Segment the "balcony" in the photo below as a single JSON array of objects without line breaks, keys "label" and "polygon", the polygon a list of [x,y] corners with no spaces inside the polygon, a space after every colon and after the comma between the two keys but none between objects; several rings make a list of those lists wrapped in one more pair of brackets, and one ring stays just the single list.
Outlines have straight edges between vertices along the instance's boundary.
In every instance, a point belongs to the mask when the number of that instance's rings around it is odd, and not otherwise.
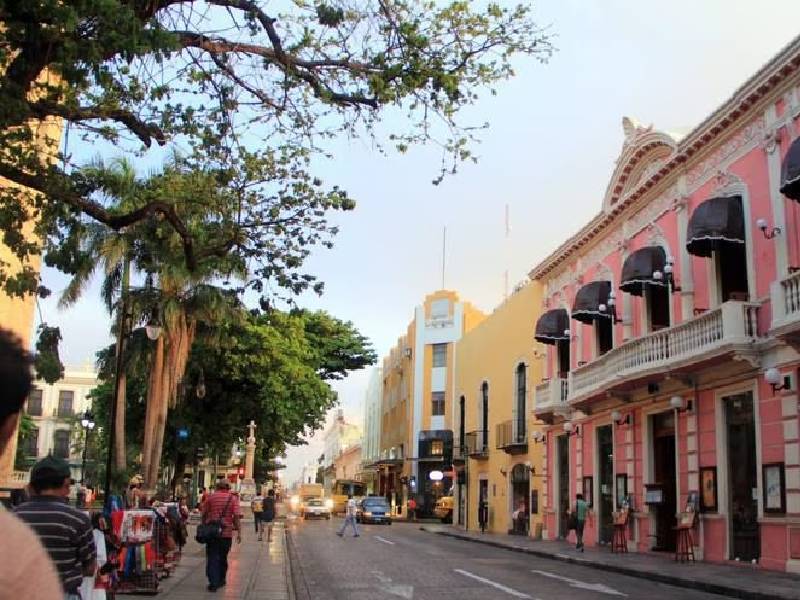
[{"label": "balcony", "polygon": [[526,423],[524,419],[514,419],[497,424],[496,433],[496,447],[510,454],[526,453],[528,449],[527,432]]},{"label": "balcony", "polygon": [[478,459],[484,459],[488,458],[488,447],[487,432],[481,430],[469,432],[465,436],[465,446],[467,455],[471,458]]},{"label": "balcony", "polygon": [[571,406],[583,409],[588,401],[607,392],[622,392],[672,373],[687,373],[704,368],[732,355],[755,364],[758,358],[752,344],[757,340],[758,304],[730,300],[717,308],[706,312],[691,320],[628,342],[611,350],[601,357],[572,372],[569,390],[569,402]]},{"label": "balcony", "polygon": [[454,439],[452,461],[455,464],[462,464],[465,462],[467,455],[467,451],[465,446],[465,442],[462,442],[459,438]]},{"label": "balcony", "polygon": [[535,387],[535,405],[534,414],[538,418],[548,422],[552,422],[553,417],[559,414],[563,415],[567,413],[568,408],[569,380],[565,378],[557,377],[540,384]]},{"label": "balcony", "polygon": [[770,291],[772,315],[771,329],[770,334],[786,342],[796,349],[800,349],[800,271],[791,274],[781,280],[773,282]]}]

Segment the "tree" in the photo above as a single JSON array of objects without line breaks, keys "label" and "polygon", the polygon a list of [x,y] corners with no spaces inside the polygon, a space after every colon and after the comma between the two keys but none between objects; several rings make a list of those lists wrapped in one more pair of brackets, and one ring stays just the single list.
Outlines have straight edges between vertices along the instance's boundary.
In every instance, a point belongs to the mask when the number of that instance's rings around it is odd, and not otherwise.
[{"label": "tree", "polygon": [[[480,10],[468,1],[391,0],[266,2],[261,0],[72,0],[33,2],[0,0],[0,67],[0,176],[24,187],[6,186],[0,196],[0,226],[5,244],[23,261],[42,252],[56,266],[71,273],[75,231],[81,232],[87,218],[119,231],[157,216],[178,235],[188,269],[194,271],[205,258],[234,253],[254,265],[248,286],[262,292],[267,285],[298,291],[317,284],[312,276],[298,272],[311,245],[328,244],[336,229],[325,221],[325,211],[352,208],[354,202],[338,187],[326,189],[311,173],[311,160],[325,151],[325,139],[341,134],[368,137],[381,149],[390,144],[403,153],[411,144],[439,143],[444,156],[436,180],[465,160],[474,160],[471,147],[478,125],[462,121],[461,110],[477,102],[479,92],[513,75],[512,58],[520,53],[545,61],[551,52],[548,34],[532,22],[529,7],[503,8],[491,2]],[[33,143],[43,135],[41,125],[63,121],[71,134],[92,143],[111,141],[115,151],[138,157],[157,156],[152,144],[185,148],[188,168],[208,173],[226,193],[196,198],[208,218],[201,227],[186,224],[185,203],[159,194],[134,207],[124,207],[109,193],[102,175],[77,168],[68,152],[43,151]],[[28,266],[15,275],[3,268],[0,281],[7,293],[23,294],[41,290],[36,271]],[[22,235],[24,223],[35,221],[35,237]]]}]

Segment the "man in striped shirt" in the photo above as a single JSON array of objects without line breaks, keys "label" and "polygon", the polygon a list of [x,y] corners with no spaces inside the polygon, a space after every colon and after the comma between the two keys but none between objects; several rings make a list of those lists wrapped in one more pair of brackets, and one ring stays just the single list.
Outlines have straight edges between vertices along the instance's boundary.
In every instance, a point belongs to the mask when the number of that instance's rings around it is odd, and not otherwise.
[{"label": "man in striped shirt", "polygon": [[83,512],[69,506],[68,501],[71,486],[73,482],[68,464],[60,459],[49,456],[36,463],[32,469],[30,477],[31,499],[16,508],[15,514],[36,532],[49,554],[59,574],[66,599],[78,598],[83,576],[94,576],[96,552],[90,518]]},{"label": "man in striped shirt", "polygon": [[226,585],[226,578],[228,567],[228,554],[231,548],[234,531],[236,532],[237,543],[241,543],[240,514],[240,500],[230,492],[230,485],[227,480],[221,479],[216,483],[216,491],[207,498],[202,507],[202,519],[204,524],[213,521],[222,521],[222,530],[220,538],[206,542],[206,573],[209,583],[207,589],[212,592]]}]

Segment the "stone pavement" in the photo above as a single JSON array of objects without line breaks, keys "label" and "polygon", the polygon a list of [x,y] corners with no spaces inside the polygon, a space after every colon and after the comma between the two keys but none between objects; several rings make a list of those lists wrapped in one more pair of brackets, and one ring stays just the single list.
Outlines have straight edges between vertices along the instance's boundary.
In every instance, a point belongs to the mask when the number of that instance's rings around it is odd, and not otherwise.
[{"label": "stone pavement", "polygon": [[672,554],[636,553],[618,554],[611,553],[609,548],[586,548],[585,553],[576,553],[574,545],[563,541],[539,541],[526,537],[497,534],[469,532],[451,525],[426,525],[419,527],[423,531],[537,556],[664,583],[675,586],[733,597],[757,600],[800,600],[800,576],[765,570],[749,564],[719,564],[699,561],[695,563],[678,563],[672,560]]},{"label": "stone pavement", "polygon": [[[252,518],[244,518],[242,525],[243,533],[241,546],[234,543],[229,556],[229,567],[226,586],[214,593],[208,592],[205,574],[205,548],[194,541],[194,526],[189,527],[190,541],[184,550],[180,563],[172,575],[160,582],[158,598],[165,600],[194,600],[200,598],[212,598],[231,600],[292,600],[293,596],[289,584],[290,579],[289,562],[286,555],[285,523],[282,519],[275,522],[272,543],[257,541]],[[119,598],[134,598],[127,595],[118,595]]]}]

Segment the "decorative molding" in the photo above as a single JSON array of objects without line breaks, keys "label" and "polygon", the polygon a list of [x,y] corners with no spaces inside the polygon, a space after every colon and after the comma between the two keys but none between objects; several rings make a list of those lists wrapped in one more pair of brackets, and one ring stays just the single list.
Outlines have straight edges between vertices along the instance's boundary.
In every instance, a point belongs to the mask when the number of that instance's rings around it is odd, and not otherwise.
[{"label": "decorative molding", "polygon": [[657,197],[646,204],[636,213],[628,218],[627,223],[627,233],[630,238],[634,237],[642,231],[649,227],[654,225],[663,215],[671,210],[674,200],[677,196],[677,186],[673,185],[668,189]]},{"label": "decorative molding", "polygon": [[762,146],[767,154],[773,154],[779,147],[780,141],[783,133],[781,132],[782,126],[774,126],[773,128],[765,132],[762,142]]},{"label": "decorative molding", "polygon": [[737,133],[704,160],[688,171],[686,178],[687,188],[690,193],[702,186],[713,174],[725,169],[733,162],[751,150],[763,140],[766,132],[766,126],[764,117],[758,117],[738,130]]},{"label": "decorative molding", "polygon": [[735,174],[726,170],[718,172],[714,179],[713,195],[718,196],[726,196],[740,194],[746,187],[745,182]]}]

